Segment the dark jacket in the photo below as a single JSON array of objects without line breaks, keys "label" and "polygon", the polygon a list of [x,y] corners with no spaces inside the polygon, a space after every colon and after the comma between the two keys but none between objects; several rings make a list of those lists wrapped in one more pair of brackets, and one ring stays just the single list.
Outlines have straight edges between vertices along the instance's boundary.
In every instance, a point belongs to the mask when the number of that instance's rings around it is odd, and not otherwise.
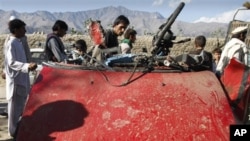
[{"label": "dark jacket", "polygon": [[188,53],[192,55],[195,57],[200,57],[200,59],[198,59],[198,63],[193,65],[190,65],[189,68],[194,71],[199,71],[208,70],[213,71],[213,58],[211,53],[204,50],[198,50]]}]

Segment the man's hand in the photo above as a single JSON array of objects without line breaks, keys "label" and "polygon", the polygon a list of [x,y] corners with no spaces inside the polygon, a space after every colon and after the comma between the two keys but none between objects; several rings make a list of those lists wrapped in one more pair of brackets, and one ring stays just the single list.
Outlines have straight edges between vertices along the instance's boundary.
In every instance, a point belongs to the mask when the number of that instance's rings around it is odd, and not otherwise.
[{"label": "man's hand", "polygon": [[185,68],[189,68],[189,65],[184,62],[178,62],[178,64]]},{"label": "man's hand", "polygon": [[2,79],[6,79],[6,75],[3,71],[1,74]]},{"label": "man's hand", "polygon": [[170,56],[168,55],[166,58],[167,61],[172,62],[174,59]]},{"label": "man's hand", "polygon": [[35,63],[30,63],[28,69],[30,70],[28,71],[33,71],[37,68],[37,64]]}]

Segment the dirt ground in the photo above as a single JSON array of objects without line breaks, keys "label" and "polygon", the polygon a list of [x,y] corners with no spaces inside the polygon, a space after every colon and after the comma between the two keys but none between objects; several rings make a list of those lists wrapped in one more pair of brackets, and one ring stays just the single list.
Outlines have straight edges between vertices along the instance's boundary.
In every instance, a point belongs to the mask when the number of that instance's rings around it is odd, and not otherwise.
[{"label": "dirt ground", "polygon": [[[0,114],[0,141],[12,141],[12,139],[8,134],[7,118],[6,116],[1,116]],[[7,105],[7,102],[5,96],[5,84],[3,80],[0,81],[1,82],[0,85],[0,113],[2,113],[5,109]]]}]

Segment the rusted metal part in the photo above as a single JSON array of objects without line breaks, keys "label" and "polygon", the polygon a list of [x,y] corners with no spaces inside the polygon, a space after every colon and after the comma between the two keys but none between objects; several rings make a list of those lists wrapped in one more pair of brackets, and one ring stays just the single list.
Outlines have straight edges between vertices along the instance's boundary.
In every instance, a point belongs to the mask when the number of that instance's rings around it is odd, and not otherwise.
[{"label": "rusted metal part", "polygon": [[[208,71],[183,73],[148,73],[136,72],[130,80],[131,72],[117,72],[105,71],[83,70],[71,70],[54,68],[45,66],[41,72],[36,83],[32,88],[20,125],[17,140],[34,141],[56,140],[57,141],[65,140],[70,141],[113,140],[190,140],[229,140],[229,125],[235,123],[235,119],[225,94],[218,80],[213,73]],[[127,83],[128,79],[131,83]]]},{"label": "rusted metal part", "polygon": [[246,9],[244,8],[242,9],[238,9],[235,13],[232,20],[229,24],[226,37],[225,36],[225,41],[224,45],[225,44],[230,40],[232,35],[231,34],[232,31],[236,28],[242,26],[248,26],[247,34],[246,37],[245,42],[247,46],[250,46],[250,28],[249,24],[250,26],[250,21],[237,20],[239,19],[235,18],[241,14],[238,13],[247,12],[245,13],[250,13],[250,9]]}]

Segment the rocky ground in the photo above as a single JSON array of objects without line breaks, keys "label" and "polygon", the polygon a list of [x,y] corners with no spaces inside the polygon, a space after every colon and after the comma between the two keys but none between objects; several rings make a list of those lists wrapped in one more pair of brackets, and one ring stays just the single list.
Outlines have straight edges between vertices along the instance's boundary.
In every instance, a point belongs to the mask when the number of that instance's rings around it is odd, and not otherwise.
[{"label": "rocky ground", "polygon": [[[5,116],[1,116],[0,114],[0,141],[11,141],[12,139],[12,138],[8,136],[8,135],[7,128],[8,130],[7,123],[7,117]],[[1,82],[0,87],[0,113],[2,113],[5,109],[7,105],[7,102],[5,98],[5,83]]]}]

